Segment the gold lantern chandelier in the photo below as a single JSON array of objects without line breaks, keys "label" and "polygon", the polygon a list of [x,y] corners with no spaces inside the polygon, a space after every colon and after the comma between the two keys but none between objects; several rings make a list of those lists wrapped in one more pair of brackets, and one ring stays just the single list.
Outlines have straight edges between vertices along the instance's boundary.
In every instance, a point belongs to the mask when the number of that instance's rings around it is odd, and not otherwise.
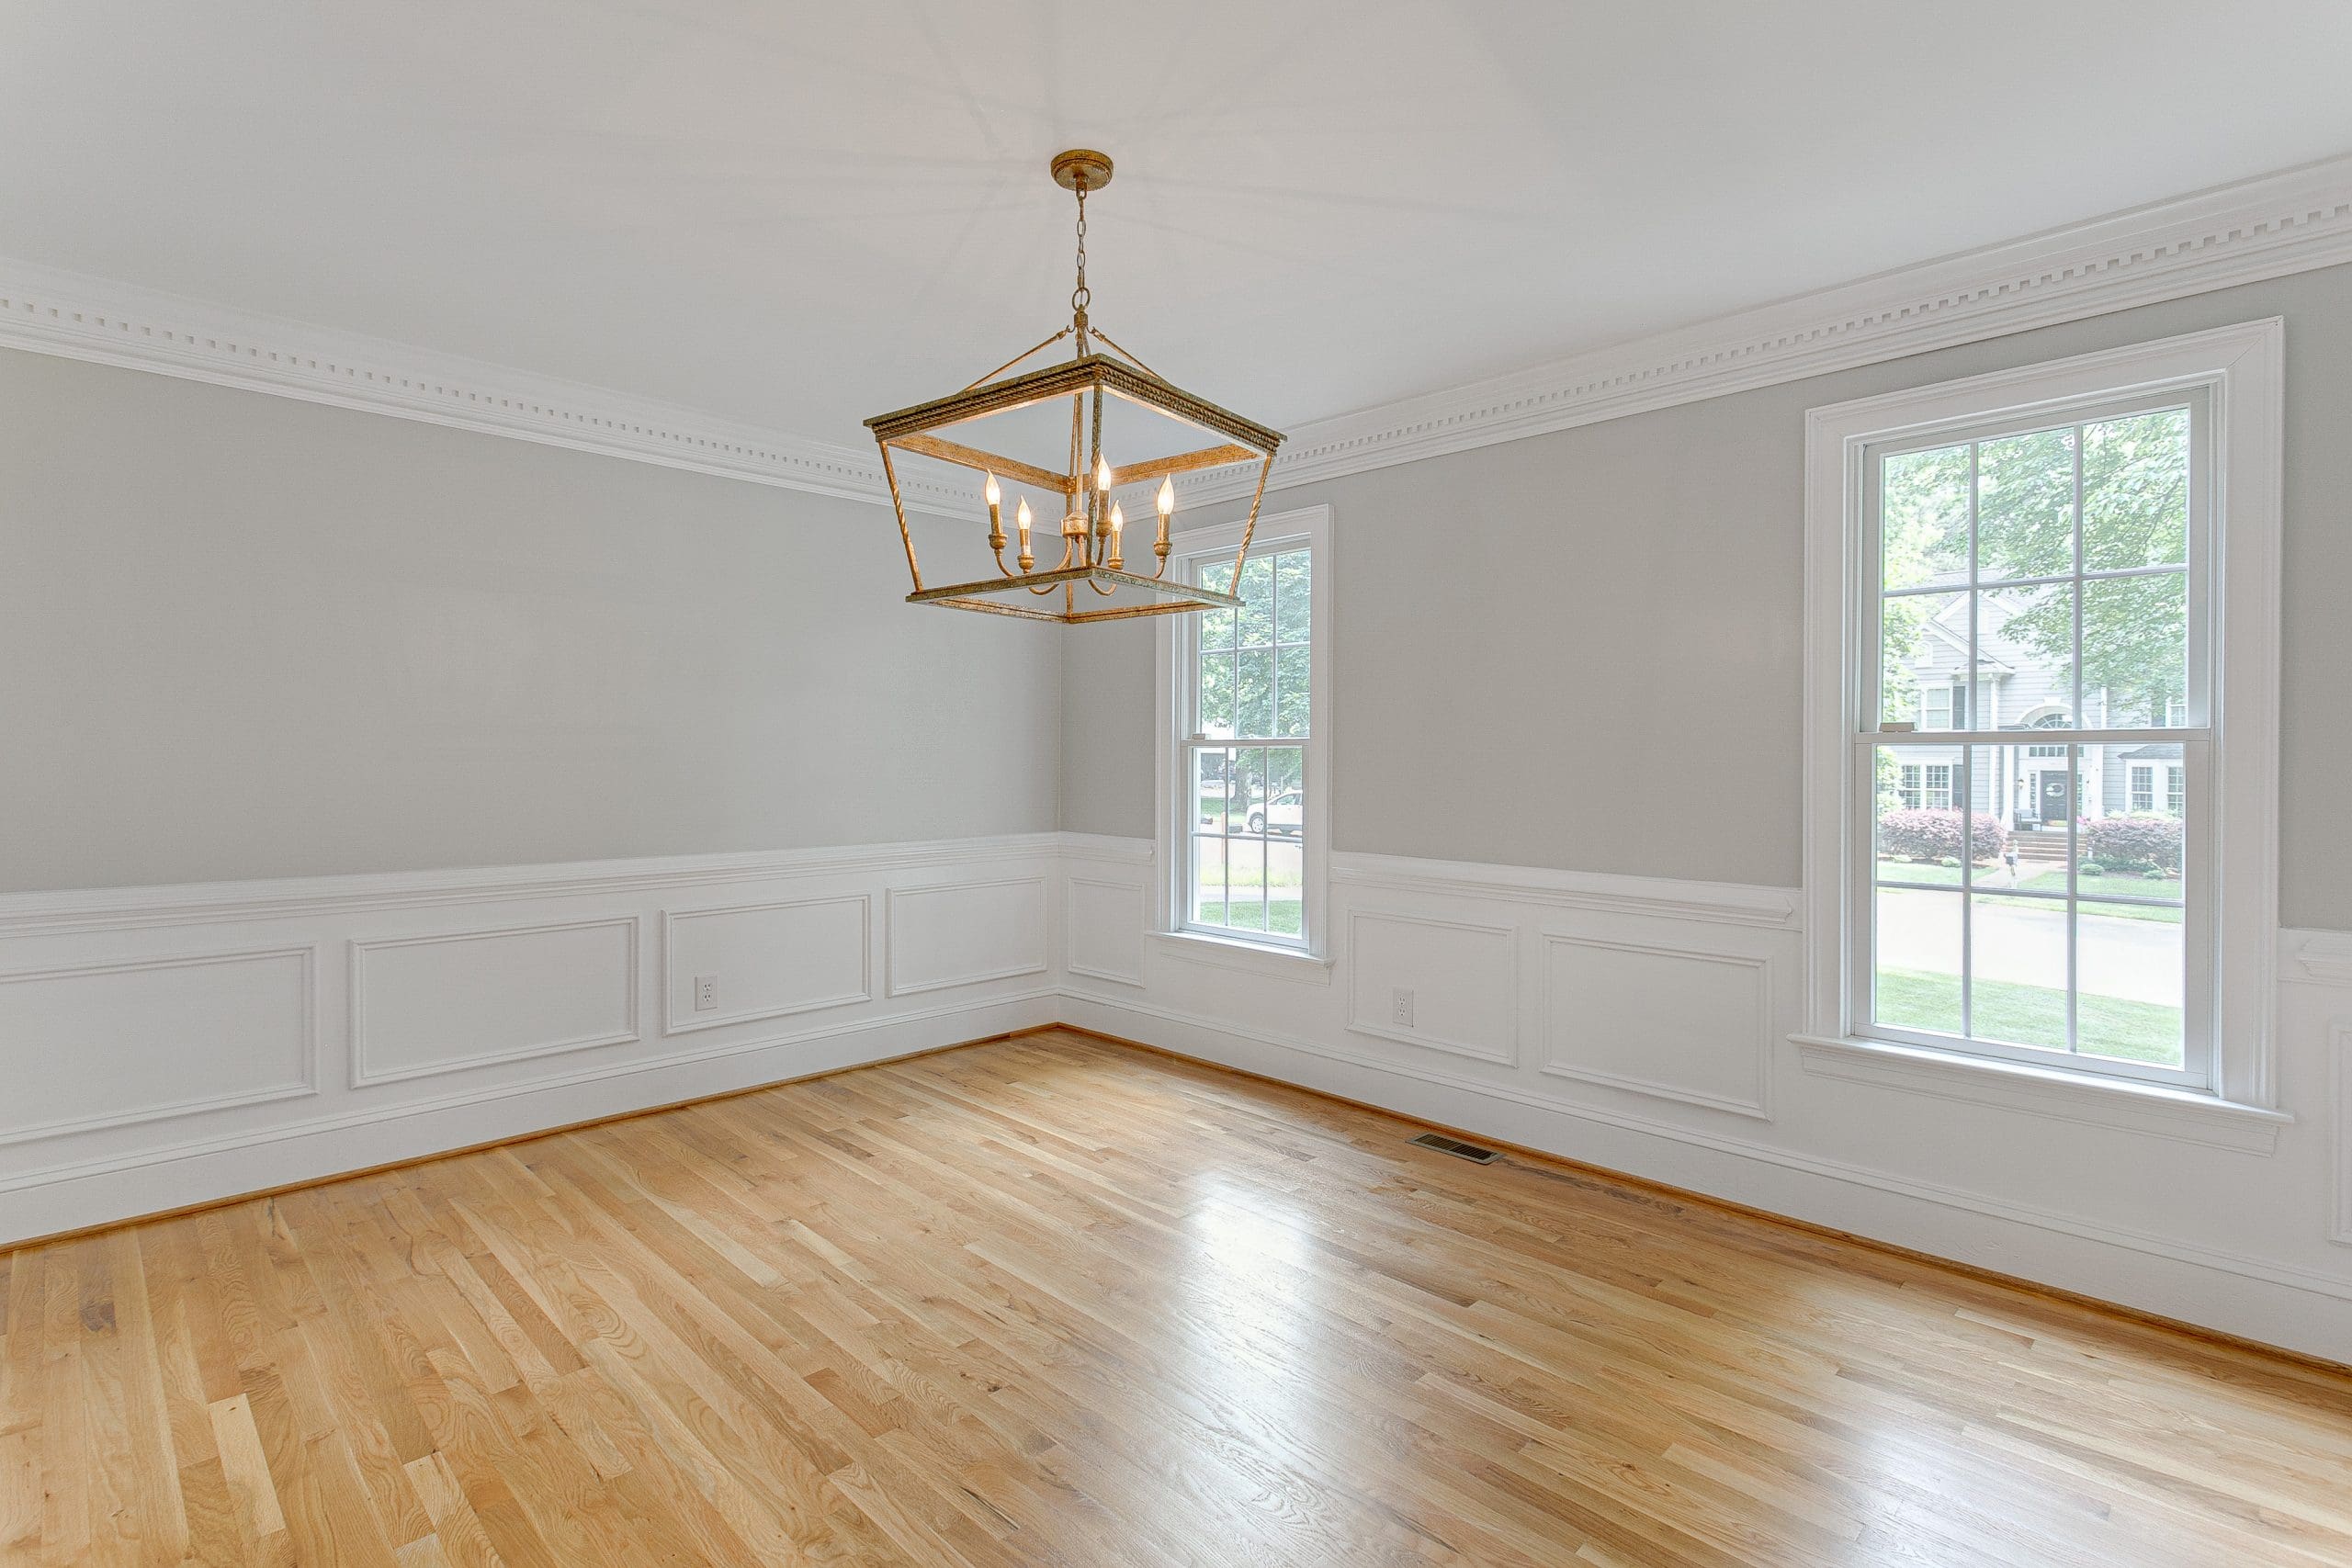
[{"label": "gold lantern chandelier", "polygon": [[[1069,325],[953,395],[867,419],[880,451],[913,583],[909,602],[1068,624],[1202,610],[1240,604],[1236,592],[1281,434],[1186,392],[1163,378],[1090,322],[1085,249],[1087,197],[1111,181],[1113,163],[1101,152],[1072,149],[1051,160],[1052,177],[1077,197],[1077,271]],[[916,555],[896,460],[903,453],[943,461],[977,473],[996,576],[926,588]],[[1257,482],[1230,577],[1220,589],[1167,578],[1177,473],[1257,462]],[[939,432],[1065,399],[1070,409],[1067,463],[1057,469],[944,437]],[[1218,437],[1218,443],[1114,464],[1103,448],[1106,397],[1146,411],[1165,427]],[[1151,575],[1125,570],[1126,520],[1119,493],[1153,482],[1157,522]],[[1038,554],[1033,536],[1041,521],[1026,495],[1015,499],[1015,564],[1006,564],[1006,482],[1034,492],[1058,512],[1059,557]],[[1017,367],[1067,337],[1074,340],[1074,355],[1059,363],[1016,374]]]}]

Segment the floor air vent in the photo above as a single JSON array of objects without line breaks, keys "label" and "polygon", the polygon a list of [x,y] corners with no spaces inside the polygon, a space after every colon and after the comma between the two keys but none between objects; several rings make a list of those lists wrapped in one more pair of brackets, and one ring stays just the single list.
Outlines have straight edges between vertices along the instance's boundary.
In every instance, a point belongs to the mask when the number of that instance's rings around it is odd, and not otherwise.
[{"label": "floor air vent", "polygon": [[1426,1133],[1408,1140],[1412,1144],[1481,1164],[1491,1164],[1502,1157],[1498,1151],[1473,1145],[1439,1133]]}]

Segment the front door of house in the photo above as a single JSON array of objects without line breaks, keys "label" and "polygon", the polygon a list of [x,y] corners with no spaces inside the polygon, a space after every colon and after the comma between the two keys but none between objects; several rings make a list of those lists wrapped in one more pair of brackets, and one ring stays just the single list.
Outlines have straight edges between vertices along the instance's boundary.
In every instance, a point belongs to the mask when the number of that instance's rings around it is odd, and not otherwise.
[{"label": "front door of house", "polygon": [[2063,823],[2069,818],[2068,781],[2064,772],[2044,771],[2040,776],[2038,816],[2042,824]]}]

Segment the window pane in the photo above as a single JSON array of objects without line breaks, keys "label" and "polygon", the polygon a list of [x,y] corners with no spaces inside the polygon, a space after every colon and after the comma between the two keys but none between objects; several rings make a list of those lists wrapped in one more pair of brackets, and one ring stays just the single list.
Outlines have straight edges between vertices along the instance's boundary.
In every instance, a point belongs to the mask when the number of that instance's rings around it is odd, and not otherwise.
[{"label": "window pane", "polygon": [[1227,754],[1220,750],[1204,750],[1197,753],[1194,776],[1196,808],[1194,828],[1198,830],[1223,833],[1226,826],[1226,800],[1227,768]]},{"label": "window pane", "polygon": [[1987,696],[1971,716],[1976,729],[2008,729],[2021,727],[2053,728],[2076,722],[2074,678],[2075,589],[2062,583],[2034,588],[1981,592],[1977,596],[1978,674]]},{"label": "window pane", "polygon": [[2086,688],[2107,692],[2108,728],[2166,727],[2184,721],[2188,658],[2187,575],[2169,572],[2154,576],[2089,581],[2083,587],[2083,653]]},{"label": "window pane", "polygon": [[1267,800],[1267,753],[1262,748],[1239,749],[1234,752],[1235,784],[1231,792],[1227,823],[1227,833],[1237,834],[1262,832],[1263,809]]},{"label": "window pane", "polygon": [[1296,938],[1304,935],[1303,897],[1304,880],[1304,848],[1295,837],[1287,841],[1271,840],[1265,847],[1267,901],[1267,929],[1270,933]]},{"label": "window pane", "polygon": [[1968,447],[1962,446],[1887,457],[1882,466],[1882,588],[1892,590],[1946,581],[1964,581],[1968,564]]},{"label": "window pane", "polygon": [[2170,410],[2090,424],[2084,428],[2084,565],[2088,571],[2186,562],[2189,479],[2189,417],[2187,410]]},{"label": "window pane", "polygon": [[1274,831],[1296,833],[1304,825],[1303,753],[1296,749],[1270,749],[1268,756],[1270,803],[1277,808],[1270,813],[1270,824]]},{"label": "window pane", "polygon": [[1204,835],[1193,839],[1193,891],[1192,919],[1196,923],[1220,926],[1226,924],[1226,840]]},{"label": "window pane", "polygon": [[1881,728],[1887,722],[1927,725],[1925,694],[1939,686],[1948,691],[1953,678],[1965,678],[1968,663],[1966,596],[1961,592],[1888,596],[1882,601]]},{"label": "window pane", "polygon": [[1278,687],[1273,727],[1268,733],[1274,736],[1302,738],[1308,734],[1311,697],[1311,649],[1304,646],[1282,648],[1278,655]]},{"label": "window pane", "polygon": [[1311,570],[1309,551],[1294,549],[1274,558],[1275,617],[1278,637],[1283,644],[1306,644],[1309,639],[1311,618]]},{"label": "window pane", "polygon": [[1273,604],[1272,564],[1263,557],[1249,559],[1241,574],[1239,592],[1245,603],[1237,615],[1238,642],[1241,648],[1272,645]]},{"label": "window pane", "polygon": [[1229,737],[1235,734],[1234,691],[1234,655],[1228,651],[1205,651],[1199,657],[1197,733],[1211,737]]},{"label": "window pane", "polygon": [[2086,903],[2079,906],[2076,927],[2078,946],[2077,1050],[2086,1055],[2177,1067],[2183,1063],[2184,927],[2176,921],[2132,918],[2122,908]]},{"label": "window pane", "polygon": [[1273,733],[1273,683],[1275,654],[1272,649],[1244,649],[1235,657],[1235,733],[1240,737],[1264,737]]},{"label": "window pane", "polygon": [[1267,929],[1264,893],[1265,846],[1262,840],[1252,838],[1232,838],[1227,843],[1227,905],[1225,924],[1233,929],[1262,932]]},{"label": "window pane", "polygon": [[[1197,618],[1197,647],[1204,652],[1232,648],[1234,640],[1236,615],[1232,609],[1220,607],[1204,611]],[[1198,584],[1223,590],[1229,569],[1204,564],[1195,570],[1195,581]]]},{"label": "window pane", "polygon": [[1958,1035],[1961,1032],[1962,897],[1959,893],[1883,887],[1875,890],[1875,933],[1874,1019],[1879,1024]]},{"label": "window pane", "polygon": [[2067,910],[2063,902],[1982,894],[1973,896],[1970,937],[1970,1034],[1977,1039],[2010,1044],[2067,1049]]},{"label": "window pane", "polygon": [[2067,429],[2032,433],[1980,443],[1978,460],[1978,581],[1983,581],[2068,574],[2075,570],[2074,518],[2074,433]]},{"label": "window pane", "polygon": [[1967,775],[1961,747],[1951,745],[1899,745],[1875,749],[1877,879],[1960,886],[1964,831],[1969,852],[1980,866],[1996,863],[2000,850],[1996,825],[1990,817],[1969,822],[1958,807],[1968,795]]}]

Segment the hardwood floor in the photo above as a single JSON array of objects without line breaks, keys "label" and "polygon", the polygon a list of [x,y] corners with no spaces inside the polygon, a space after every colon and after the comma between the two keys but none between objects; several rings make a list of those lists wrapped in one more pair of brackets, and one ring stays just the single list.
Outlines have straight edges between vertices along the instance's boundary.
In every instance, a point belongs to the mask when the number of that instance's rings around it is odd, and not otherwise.
[{"label": "hardwood floor", "polygon": [[1391,1118],[1064,1033],[974,1046],[16,1252],[0,1268],[0,1559],[11,1564],[333,1563],[537,1567],[680,1563],[1064,1565],[1953,1563],[2352,1563],[2352,1382],[1526,1157],[1481,1168],[1405,1145],[1415,1129]]}]

